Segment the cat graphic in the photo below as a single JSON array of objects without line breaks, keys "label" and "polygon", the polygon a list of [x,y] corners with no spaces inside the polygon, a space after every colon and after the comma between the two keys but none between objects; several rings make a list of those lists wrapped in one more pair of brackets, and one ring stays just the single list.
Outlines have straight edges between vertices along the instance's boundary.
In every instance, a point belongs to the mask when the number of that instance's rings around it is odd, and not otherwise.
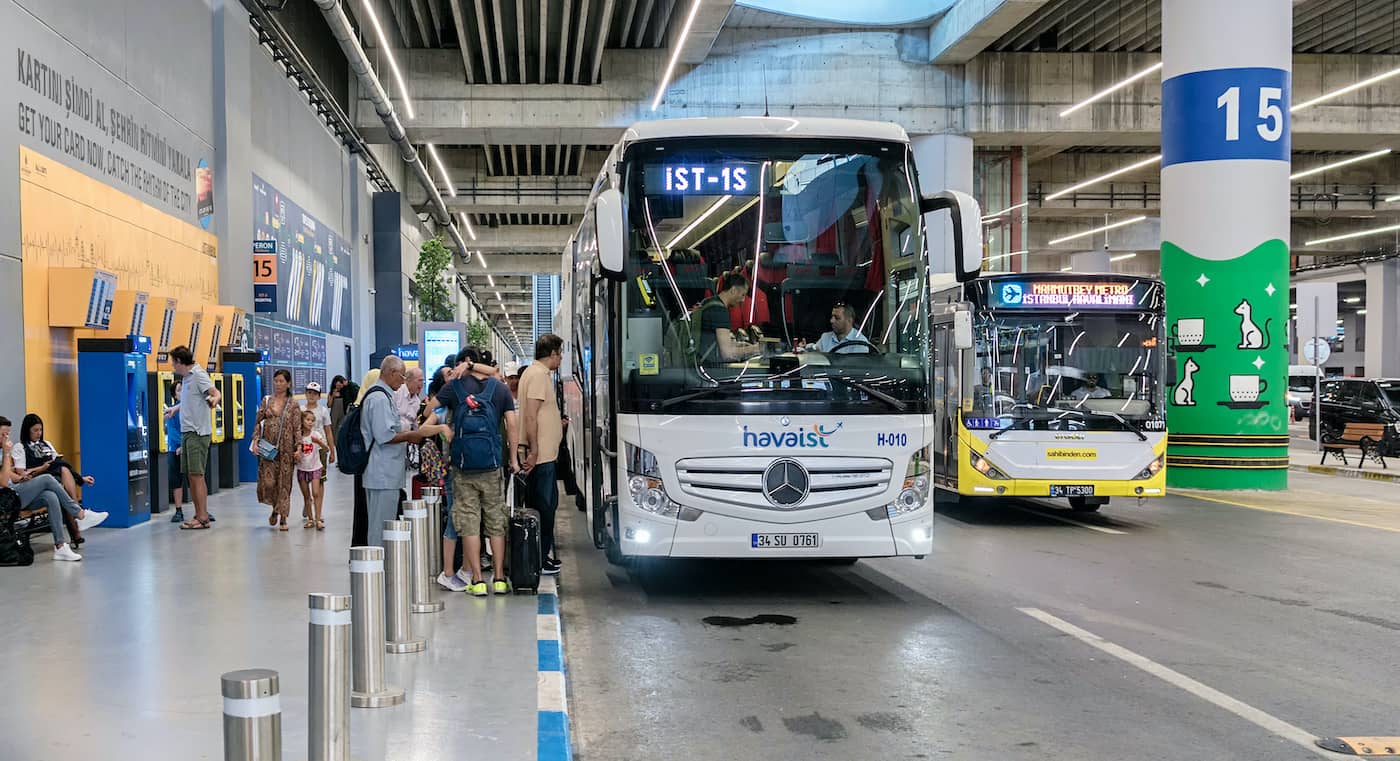
[{"label": "cat graphic", "polygon": [[1173,404],[1177,406],[1197,406],[1194,397],[1195,373],[1201,368],[1194,358],[1187,358],[1183,368],[1183,376],[1173,391]]},{"label": "cat graphic", "polygon": [[1262,350],[1270,347],[1271,339],[1268,331],[1272,318],[1267,318],[1262,329],[1252,320],[1252,307],[1247,300],[1242,300],[1239,305],[1234,309],[1234,313],[1241,317],[1241,341],[1237,348],[1244,349]]}]

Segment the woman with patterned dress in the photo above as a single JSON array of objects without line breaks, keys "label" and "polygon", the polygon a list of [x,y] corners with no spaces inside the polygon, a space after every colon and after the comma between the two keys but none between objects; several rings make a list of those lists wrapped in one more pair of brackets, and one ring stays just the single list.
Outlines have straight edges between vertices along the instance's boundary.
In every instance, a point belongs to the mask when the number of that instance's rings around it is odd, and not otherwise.
[{"label": "woman with patterned dress", "polygon": [[[272,508],[268,524],[284,531],[288,530],[287,523],[295,475],[298,446],[301,434],[301,409],[291,395],[292,379],[289,370],[279,369],[274,373],[273,393],[263,399],[259,407],[249,448],[259,457],[257,496],[259,502]],[[276,448],[276,455],[271,459],[266,459],[264,441]]]}]

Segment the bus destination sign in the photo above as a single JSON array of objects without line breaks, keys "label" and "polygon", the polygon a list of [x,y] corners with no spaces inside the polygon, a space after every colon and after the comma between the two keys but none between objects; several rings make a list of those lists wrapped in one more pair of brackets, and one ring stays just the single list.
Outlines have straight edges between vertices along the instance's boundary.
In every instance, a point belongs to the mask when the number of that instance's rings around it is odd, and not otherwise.
[{"label": "bus destination sign", "polygon": [[1070,281],[1058,280],[1002,281],[991,285],[991,307],[996,308],[1058,308],[1081,309],[1117,309],[1138,307],[1141,302],[1147,284],[1142,281],[1123,282],[1103,281]]},{"label": "bus destination sign", "polygon": [[761,164],[742,161],[723,162],[680,162],[672,164],[649,164],[645,166],[644,181],[647,195],[713,195],[754,196],[759,192]]}]

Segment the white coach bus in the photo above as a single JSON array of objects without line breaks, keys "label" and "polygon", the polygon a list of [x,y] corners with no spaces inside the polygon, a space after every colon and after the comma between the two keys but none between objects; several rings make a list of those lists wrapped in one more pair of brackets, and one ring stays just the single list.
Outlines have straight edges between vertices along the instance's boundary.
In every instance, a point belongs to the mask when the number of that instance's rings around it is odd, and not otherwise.
[{"label": "white coach bus", "polygon": [[930,278],[921,214],[944,210],[952,217],[954,257],[961,280],[977,276],[981,256],[979,211],[971,196],[950,192],[920,194],[908,136],[894,124],[829,119],[723,118],[637,123],[612,150],[594,184],[582,223],[564,251],[562,298],[556,324],[566,343],[561,369],[571,457],[585,500],[594,542],[615,563],[634,556],[840,558],[924,556],[932,547],[933,499],[930,465],[933,408],[929,336]]}]

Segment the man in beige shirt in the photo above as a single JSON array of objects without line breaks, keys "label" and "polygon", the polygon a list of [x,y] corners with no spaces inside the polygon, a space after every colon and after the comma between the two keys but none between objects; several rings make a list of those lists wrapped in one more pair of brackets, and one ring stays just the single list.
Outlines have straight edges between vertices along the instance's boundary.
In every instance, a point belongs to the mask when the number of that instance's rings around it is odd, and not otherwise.
[{"label": "man in beige shirt", "polygon": [[528,475],[528,506],[537,510],[541,517],[541,549],[543,557],[543,574],[557,574],[559,570],[555,547],[555,517],[558,501],[558,488],[556,478],[556,463],[563,434],[563,426],[553,375],[560,365],[562,357],[562,338],[553,334],[544,334],[536,341],[535,360],[524,371],[519,382],[518,403],[523,409],[521,429],[529,452],[523,466]]}]

